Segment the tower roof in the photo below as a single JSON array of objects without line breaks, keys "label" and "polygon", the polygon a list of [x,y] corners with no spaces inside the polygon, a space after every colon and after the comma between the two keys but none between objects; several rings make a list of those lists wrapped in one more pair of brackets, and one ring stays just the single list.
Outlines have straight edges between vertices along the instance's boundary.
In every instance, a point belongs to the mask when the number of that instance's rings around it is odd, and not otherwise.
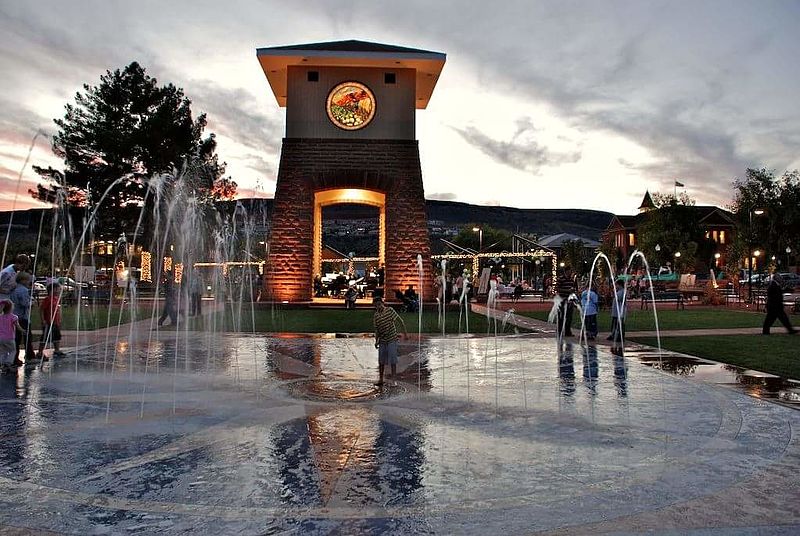
[{"label": "tower roof", "polygon": [[638,210],[641,212],[644,212],[650,210],[657,208],[656,207],[649,193],[649,190],[647,190],[641,203]]},{"label": "tower roof", "polygon": [[423,109],[427,106],[446,59],[446,55],[442,53],[393,45],[355,40],[338,41],[269,47],[257,49],[257,57],[280,107],[286,107],[288,66],[323,67],[366,67],[390,69],[409,68],[416,70],[416,109]]}]

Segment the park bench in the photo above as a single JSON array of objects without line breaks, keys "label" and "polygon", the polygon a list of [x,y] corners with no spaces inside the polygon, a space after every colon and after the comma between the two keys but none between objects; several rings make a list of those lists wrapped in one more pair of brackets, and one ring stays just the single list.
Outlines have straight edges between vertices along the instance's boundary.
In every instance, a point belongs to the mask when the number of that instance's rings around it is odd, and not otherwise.
[{"label": "park bench", "polygon": [[648,309],[649,305],[654,297],[655,302],[674,302],[676,305],[676,309],[685,309],[685,303],[683,294],[678,290],[666,290],[664,291],[655,291],[652,297],[649,292],[642,293],[641,302],[641,309],[644,310]]},{"label": "park bench", "polygon": [[753,290],[752,295],[752,301],[756,307],[756,311],[766,310],[766,304],[767,294],[765,290]]}]

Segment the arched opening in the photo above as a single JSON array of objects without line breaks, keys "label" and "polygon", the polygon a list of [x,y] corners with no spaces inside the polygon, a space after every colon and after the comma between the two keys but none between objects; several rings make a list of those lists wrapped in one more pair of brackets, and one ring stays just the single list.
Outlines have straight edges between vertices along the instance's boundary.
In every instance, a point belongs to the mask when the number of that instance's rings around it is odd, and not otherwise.
[{"label": "arched opening", "polygon": [[314,275],[323,273],[323,208],[332,205],[345,204],[366,205],[378,208],[378,241],[377,264],[385,267],[386,255],[386,197],[384,193],[372,190],[353,188],[336,188],[317,191],[314,195],[313,249],[312,284]]}]

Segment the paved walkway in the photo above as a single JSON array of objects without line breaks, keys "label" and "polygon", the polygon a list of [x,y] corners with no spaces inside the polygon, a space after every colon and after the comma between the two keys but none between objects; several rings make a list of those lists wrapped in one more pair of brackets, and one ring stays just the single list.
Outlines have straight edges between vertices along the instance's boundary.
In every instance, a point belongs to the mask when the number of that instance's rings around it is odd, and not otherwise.
[{"label": "paved walkway", "polygon": [[[556,336],[556,325],[522,315],[512,315],[508,316],[505,310],[496,309],[491,311],[491,316],[500,321],[505,321],[523,329],[530,330],[538,334],[548,336]],[[660,330],[661,337],[674,337],[722,335],[753,335],[761,333],[762,327],[745,327],[743,328],[721,328],[666,330]],[[628,330],[625,338],[638,337],[657,337],[657,331],[632,331]],[[487,307],[472,303],[472,309],[476,314],[487,315]],[[783,330],[782,325],[773,326],[773,331],[779,332]],[[601,332],[597,339],[602,340],[607,333]]]}]

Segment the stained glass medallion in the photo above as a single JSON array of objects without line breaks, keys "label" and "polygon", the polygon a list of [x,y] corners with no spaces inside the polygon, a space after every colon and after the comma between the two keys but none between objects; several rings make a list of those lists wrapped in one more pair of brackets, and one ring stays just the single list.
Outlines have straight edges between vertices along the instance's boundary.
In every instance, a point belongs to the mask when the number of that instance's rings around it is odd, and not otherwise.
[{"label": "stained glass medallion", "polygon": [[347,130],[358,130],[368,125],[375,115],[375,98],[371,90],[361,83],[350,81],[337,85],[329,94],[327,100],[327,113],[329,118],[337,127]]}]

